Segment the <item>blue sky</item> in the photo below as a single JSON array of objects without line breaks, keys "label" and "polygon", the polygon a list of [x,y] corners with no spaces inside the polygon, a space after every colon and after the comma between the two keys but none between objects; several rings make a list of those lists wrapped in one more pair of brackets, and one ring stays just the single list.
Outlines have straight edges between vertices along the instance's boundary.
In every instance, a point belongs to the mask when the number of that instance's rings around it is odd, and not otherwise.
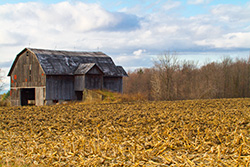
[{"label": "blue sky", "polygon": [[9,80],[6,76],[9,69],[16,55],[25,47],[66,50],[85,51],[102,51],[112,57],[117,64],[124,66],[126,70],[129,70],[141,67],[151,67],[155,58],[167,51],[177,52],[179,58],[188,60],[199,61],[201,64],[208,61],[220,61],[223,57],[228,56],[234,58],[248,58],[250,49],[250,1],[244,0],[137,0],[119,0],[115,1],[109,0],[41,0],[34,1],[26,0],[0,0],[0,66],[5,84],[9,85]]}]

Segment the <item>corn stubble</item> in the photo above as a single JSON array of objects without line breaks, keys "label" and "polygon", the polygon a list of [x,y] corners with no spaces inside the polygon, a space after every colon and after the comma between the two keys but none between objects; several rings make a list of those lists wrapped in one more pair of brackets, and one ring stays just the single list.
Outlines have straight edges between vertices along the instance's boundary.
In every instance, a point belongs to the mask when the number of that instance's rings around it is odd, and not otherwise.
[{"label": "corn stubble", "polygon": [[166,102],[145,102],[101,104],[82,104],[49,106],[39,107],[16,107],[0,108],[1,115],[0,120],[0,163],[3,166],[20,166],[24,165],[33,166],[140,166],[250,166],[250,99],[223,99],[219,100],[201,100]]}]

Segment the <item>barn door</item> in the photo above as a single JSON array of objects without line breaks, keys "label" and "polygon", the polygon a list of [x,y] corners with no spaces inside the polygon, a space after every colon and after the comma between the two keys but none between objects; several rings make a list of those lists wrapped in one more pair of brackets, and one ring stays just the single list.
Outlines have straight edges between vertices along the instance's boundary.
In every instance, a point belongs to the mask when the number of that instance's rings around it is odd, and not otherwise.
[{"label": "barn door", "polygon": [[44,100],[43,92],[43,88],[38,88],[40,87],[36,88],[35,89],[35,103],[38,107],[39,106],[43,105],[43,98]]},{"label": "barn door", "polygon": [[35,88],[23,88],[21,89],[20,90],[20,94],[21,96],[20,95],[21,106],[30,105],[35,105]]}]

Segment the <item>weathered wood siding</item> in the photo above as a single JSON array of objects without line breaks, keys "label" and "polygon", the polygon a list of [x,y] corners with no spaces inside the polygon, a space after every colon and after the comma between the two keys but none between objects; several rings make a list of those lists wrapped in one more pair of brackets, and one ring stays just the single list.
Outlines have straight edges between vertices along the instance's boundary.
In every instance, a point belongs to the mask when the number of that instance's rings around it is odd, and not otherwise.
[{"label": "weathered wood siding", "polygon": [[103,85],[103,74],[97,66],[95,66],[89,70],[86,74],[79,75],[75,75],[74,78],[74,90],[77,91],[83,91],[85,89],[102,89]]},{"label": "weathered wood siding", "polygon": [[103,80],[103,85],[104,87],[102,88],[107,89],[115,92],[119,92],[122,93],[123,91],[123,86],[122,77],[104,77]]},{"label": "weathered wood siding", "polygon": [[76,97],[74,89],[74,76],[60,76],[48,75],[46,78],[46,100],[76,100]]},{"label": "weathered wood siding", "polygon": [[10,90],[11,104],[13,106],[17,106],[21,105],[20,96],[20,89],[16,88],[11,88]]},{"label": "weathered wood siding", "polygon": [[84,75],[75,75],[74,78],[74,90],[77,91],[83,91],[85,87],[85,79]]},{"label": "weathered wood siding", "polygon": [[44,89],[42,88],[37,87],[39,88],[35,88],[35,104],[38,106],[40,106],[44,105]]},{"label": "weathered wood siding", "polygon": [[[11,84],[11,104],[15,106],[16,105],[21,105],[20,96],[20,89],[23,88],[36,88],[45,89],[46,77],[35,55],[34,56],[31,52],[27,51],[20,55],[11,74],[10,80]],[[42,103],[43,99],[38,104]]]},{"label": "weathered wood siding", "polygon": [[101,75],[91,75],[87,74],[89,75],[85,75],[85,88],[88,89],[102,89],[103,80],[103,76]]},{"label": "weathered wood siding", "polygon": [[98,66],[95,66],[86,73],[88,74],[85,74],[85,88],[88,89],[102,89],[103,85],[103,73],[99,70],[100,69],[96,67]]}]

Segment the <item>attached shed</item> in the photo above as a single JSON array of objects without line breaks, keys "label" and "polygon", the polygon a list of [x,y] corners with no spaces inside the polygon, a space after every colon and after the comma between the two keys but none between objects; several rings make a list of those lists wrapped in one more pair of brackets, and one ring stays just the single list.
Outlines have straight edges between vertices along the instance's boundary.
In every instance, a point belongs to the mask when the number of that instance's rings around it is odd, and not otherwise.
[{"label": "attached shed", "polygon": [[105,89],[122,93],[122,80],[127,74],[121,66],[116,66],[111,58],[102,52],[78,52],[66,51],[50,50],[29,48],[25,48],[17,55],[9,72],[8,76],[10,76],[11,84],[11,104],[15,106],[22,105],[41,105],[50,104],[63,101],[80,100],[82,99],[82,92],[86,89]]}]

